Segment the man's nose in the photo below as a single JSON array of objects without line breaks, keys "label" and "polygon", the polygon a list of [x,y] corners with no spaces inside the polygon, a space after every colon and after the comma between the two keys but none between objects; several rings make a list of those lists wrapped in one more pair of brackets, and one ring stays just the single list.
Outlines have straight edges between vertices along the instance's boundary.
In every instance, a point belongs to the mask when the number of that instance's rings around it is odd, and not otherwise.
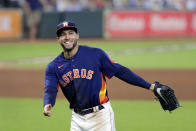
[{"label": "man's nose", "polygon": [[66,34],[64,38],[65,39],[69,39],[69,35]]}]

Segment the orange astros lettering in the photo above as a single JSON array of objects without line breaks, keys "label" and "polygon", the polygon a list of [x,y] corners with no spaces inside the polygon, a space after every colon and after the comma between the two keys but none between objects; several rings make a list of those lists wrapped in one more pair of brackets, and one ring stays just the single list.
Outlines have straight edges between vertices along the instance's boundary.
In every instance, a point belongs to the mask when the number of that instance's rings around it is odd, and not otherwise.
[{"label": "orange astros lettering", "polygon": [[85,78],[86,76],[86,69],[81,69],[81,78]]},{"label": "orange astros lettering", "polygon": [[[62,75],[62,79],[67,83],[65,84],[71,83],[69,82],[73,81],[73,79],[81,78],[85,79],[85,78],[89,80],[91,80],[93,76],[94,72],[93,70],[88,70],[88,71],[85,69],[80,69],[82,70],[77,69],[73,69],[73,74],[72,71],[70,71]],[[63,66],[62,64],[61,66]]]},{"label": "orange astros lettering", "polygon": [[79,69],[73,69],[74,77],[75,78],[80,78],[79,71]]},{"label": "orange astros lettering", "polygon": [[88,74],[86,78],[90,80],[91,78],[92,80],[92,76],[94,72],[95,71],[90,70],[89,69]]},{"label": "orange astros lettering", "polygon": [[65,74],[68,76],[69,76],[70,80],[73,80],[72,73],[70,70],[69,72]]}]

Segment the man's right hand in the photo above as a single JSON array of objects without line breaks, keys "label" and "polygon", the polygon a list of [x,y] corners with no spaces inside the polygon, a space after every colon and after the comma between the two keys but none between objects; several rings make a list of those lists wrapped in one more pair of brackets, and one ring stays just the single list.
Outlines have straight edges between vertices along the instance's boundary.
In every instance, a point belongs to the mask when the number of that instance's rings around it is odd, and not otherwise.
[{"label": "man's right hand", "polygon": [[50,104],[48,104],[44,106],[44,110],[43,114],[46,116],[50,117],[51,115],[51,111],[50,111],[52,107],[52,105]]}]

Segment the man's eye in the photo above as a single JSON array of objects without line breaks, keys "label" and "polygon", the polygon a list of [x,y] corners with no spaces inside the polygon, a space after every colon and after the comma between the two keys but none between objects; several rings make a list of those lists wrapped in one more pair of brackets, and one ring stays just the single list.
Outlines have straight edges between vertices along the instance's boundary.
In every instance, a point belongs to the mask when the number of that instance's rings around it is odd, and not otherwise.
[{"label": "man's eye", "polygon": [[62,33],[61,32],[60,36],[64,36],[66,34]]}]

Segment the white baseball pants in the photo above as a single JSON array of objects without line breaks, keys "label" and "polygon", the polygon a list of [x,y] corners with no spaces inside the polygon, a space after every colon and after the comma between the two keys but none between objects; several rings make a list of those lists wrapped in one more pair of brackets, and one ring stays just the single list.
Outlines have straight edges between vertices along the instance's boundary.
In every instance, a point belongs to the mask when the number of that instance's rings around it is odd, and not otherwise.
[{"label": "white baseball pants", "polygon": [[97,112],[90,113],[85,115],[81,115],[76,113],[72,110],[72,114],[71,127],[70,131],[116,131],[115,127],[114,114],[113,110],[109,102],[103,104],[104,107],[105,108]]}]

